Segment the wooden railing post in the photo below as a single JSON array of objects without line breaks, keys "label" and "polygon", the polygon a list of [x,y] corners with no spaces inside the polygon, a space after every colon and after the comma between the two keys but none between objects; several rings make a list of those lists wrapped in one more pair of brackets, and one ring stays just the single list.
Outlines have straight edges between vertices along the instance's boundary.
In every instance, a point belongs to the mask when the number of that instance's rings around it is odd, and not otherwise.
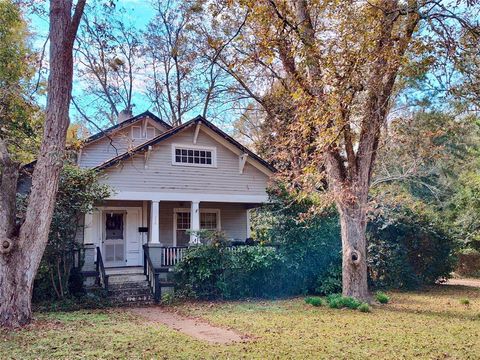
[{"label": "wooden railing post", "polygon": [[161,293],[160,283],[159,278],[159,274],[157,273],[154,274],[155,278],[155,290],[154,299],[157,304],[160,301]]},{"label": "wooden railing post", "polygon": [[147,275],[147,260],[146,251],[149,251],[147,250],[147,246],[145,243],[143,246],[144,253],[142,254],[144,255],[143,258],[144,262],[143,263],[144,270],[144,274]]}]

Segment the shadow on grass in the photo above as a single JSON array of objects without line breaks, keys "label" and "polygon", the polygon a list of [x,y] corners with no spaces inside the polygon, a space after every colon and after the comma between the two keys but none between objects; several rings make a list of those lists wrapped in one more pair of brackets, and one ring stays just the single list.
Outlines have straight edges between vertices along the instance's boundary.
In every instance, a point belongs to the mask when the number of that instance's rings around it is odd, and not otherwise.
[{"label": "shadow on grass", "polygon": [[442,319],[459,320],[465,320],[478,321],[480,324],[480,314],[468,314],[456,311],[445,310],[441,311],[416,309],[404,308],[386,307],[382,309],[387,312],[409,314],[416,315],[420,315],[430,317],[434,317]]}]

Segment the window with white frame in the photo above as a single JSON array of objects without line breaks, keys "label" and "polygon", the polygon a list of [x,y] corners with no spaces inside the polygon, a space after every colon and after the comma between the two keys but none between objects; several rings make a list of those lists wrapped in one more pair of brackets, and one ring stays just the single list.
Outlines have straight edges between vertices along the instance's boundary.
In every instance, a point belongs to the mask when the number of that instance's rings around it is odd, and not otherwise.
[{"label": "window with white frame", "polygon": [[[174,228],[176,246],[187,246],[189,242],[190,238],[189,231],[191,227],[191,214],[190,209],[174,209],[175,217],[175,230]],[[220,230],[220,209],[200,209],[200,230]]]},{"label": "window with white frame", "polygon": [[218,213],[214,211],[205,212],[205,211],[200,213],[200,228],[203,230],[217,230],[218,228]]},{"label": "window with white frame", "polygon": [[208,147],[198,147],[179,145],[174,144],[172,147],[172,164],[177,165],[193,166],[210,167],[216,167],[216,149]]},{"label": "window with white frame", "polygon": [[144,130],[142,126],[132,126],[132,139],[137,140],[151,139],[155,137],[155,128],[151,126],[147,126],[146,128],[146,132],[142,131]]}]

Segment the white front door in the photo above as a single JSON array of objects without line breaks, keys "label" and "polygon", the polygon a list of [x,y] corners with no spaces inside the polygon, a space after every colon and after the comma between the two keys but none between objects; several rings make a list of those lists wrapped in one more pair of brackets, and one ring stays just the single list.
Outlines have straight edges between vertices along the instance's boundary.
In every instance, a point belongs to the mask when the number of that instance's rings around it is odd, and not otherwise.
[{"label": "white front door", "polygon": [[125,266],[125,247],[126,229],[126,212],[120,211],[106,211],[103,218],[104,224],[104,234],[103,249],[105,266]]}]

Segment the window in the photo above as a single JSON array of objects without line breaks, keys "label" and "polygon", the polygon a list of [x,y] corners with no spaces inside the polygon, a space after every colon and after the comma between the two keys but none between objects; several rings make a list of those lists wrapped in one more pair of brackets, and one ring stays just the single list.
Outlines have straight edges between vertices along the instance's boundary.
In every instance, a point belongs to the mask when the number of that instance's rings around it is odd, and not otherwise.
[{"label": "window", "polygon": [[[176,246],[188,246],[190,239],[190,235],[188,231],[191,227],[191,216],[190,209],[180,209],[174,209],[175,217],[175,231]],[[220,229],[220,210],[216,209],[200,209],[200,230],[215,230]]]},{"label": "window", "polygon": [[150,126],[147,126],[146,130],[146,134],[143,133],[143,130],[141,126],[132,126],[132,139],[151,139],[155,137],[155,128]]},{"label": "window", "polygon": [[215,212],[201,212],[200,215],[200,228],[203,230],[216,230],[217,228],[217,213]]},{"label": "window", "polygon": [[214,148],[195,147],[191,146],[173,145],[172,164],[177,165],[191,166],[212,167],[216,167],[216,149]]}]

